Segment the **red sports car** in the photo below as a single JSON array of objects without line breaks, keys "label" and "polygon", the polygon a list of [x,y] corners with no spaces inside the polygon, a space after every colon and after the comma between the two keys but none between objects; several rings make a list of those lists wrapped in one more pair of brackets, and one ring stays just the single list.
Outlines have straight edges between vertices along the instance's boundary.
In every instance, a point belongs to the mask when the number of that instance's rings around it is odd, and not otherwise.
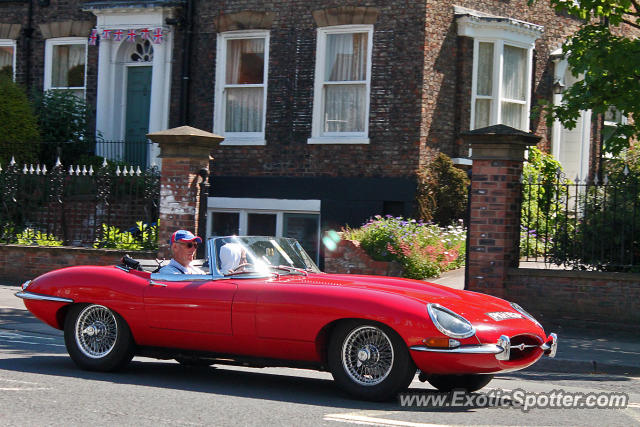
[{"label": "red sports car", "polygon": [[293,366],[330,371],[338,384],[352,395],[368,400],[385,400],[407,388],[419,368],[420,379],[428,381],[439,390],[461,388],[472,391],[482,388],[490,381],[494,373],[522,369],[534,363],[544,354],[554,357],[558,338],[552,333],[547,336],[540,324],[517,304],[479,293],[457,290],[416,280],[377,276],[325,274],[320,271],[298,242],[292,239],[267,237],[224,237],[209,239],[203,275],[163,274],[144,271],[131,258],[116,266],[79,266],[55,270],[25,283],[17,294],[33,314],[51,326],[63,330],[67,349],[74,362],[83,369],[109,371],[124,367],[135,354],[195,364],[241,364],[247,366]]}]

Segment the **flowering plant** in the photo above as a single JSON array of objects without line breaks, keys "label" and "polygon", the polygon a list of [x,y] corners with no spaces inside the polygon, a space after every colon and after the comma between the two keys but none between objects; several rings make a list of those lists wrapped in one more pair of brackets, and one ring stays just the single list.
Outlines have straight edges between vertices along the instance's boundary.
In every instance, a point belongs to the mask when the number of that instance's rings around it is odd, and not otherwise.
[{"label": "flowering plant", "polygon": [[384,217],[377,215],[359,228],[355,229],[347,228],[343,230],[343,238],[359,241],[362,248],[375,260],[396,261],[404,267],[404,276],[409,278],[420,279],[439,276],[442,272],[461,267],[464,263],[465,254],[466,232],[460,219],[457,226],[450,226],[442,228],[434,224],[388,215]]}]

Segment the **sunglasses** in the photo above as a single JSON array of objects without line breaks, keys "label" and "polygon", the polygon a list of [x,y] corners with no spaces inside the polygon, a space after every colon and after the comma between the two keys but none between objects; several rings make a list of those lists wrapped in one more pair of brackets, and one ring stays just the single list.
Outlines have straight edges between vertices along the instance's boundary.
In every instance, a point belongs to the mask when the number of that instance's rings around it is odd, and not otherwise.
[{"label": "sunglasses", "polygon": [[177,242],[185,246],[190,249],[195,248],[197,248],[198,244],[199,243],[191,242]]}]

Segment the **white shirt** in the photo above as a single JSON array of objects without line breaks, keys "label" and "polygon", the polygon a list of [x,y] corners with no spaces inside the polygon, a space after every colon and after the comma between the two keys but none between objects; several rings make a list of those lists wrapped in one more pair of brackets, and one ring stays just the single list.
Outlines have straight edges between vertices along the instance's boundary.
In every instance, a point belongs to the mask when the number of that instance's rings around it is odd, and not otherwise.
[{"label": "white shirt", "polygon": [[158,271],[159,274],[206,274],[204,271],[197,267],[190,265],[186,267],[181,264],[174,259],[171,259],[169,263]]}]

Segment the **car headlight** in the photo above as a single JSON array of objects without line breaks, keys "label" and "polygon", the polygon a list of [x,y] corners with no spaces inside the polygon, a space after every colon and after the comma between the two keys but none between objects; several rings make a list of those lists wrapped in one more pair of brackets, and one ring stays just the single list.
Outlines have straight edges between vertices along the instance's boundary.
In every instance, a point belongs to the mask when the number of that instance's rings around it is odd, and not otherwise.
[{"label": "car headlight", "polygon": [[527,318],[532,321],[541,328],[543,328],[541,324],[530,314],[519,305],[517,303],[511,302],[510,304],[512,308],[513,308],[521,314]]},{"label": "car headlight", "polygon": [[427,304],[427,310],[432,321],[438,330],[444,334],[452,338],[467,338],[475,334],[475,329],[471,323],[463,317],[456,313],[438,304]]}]

